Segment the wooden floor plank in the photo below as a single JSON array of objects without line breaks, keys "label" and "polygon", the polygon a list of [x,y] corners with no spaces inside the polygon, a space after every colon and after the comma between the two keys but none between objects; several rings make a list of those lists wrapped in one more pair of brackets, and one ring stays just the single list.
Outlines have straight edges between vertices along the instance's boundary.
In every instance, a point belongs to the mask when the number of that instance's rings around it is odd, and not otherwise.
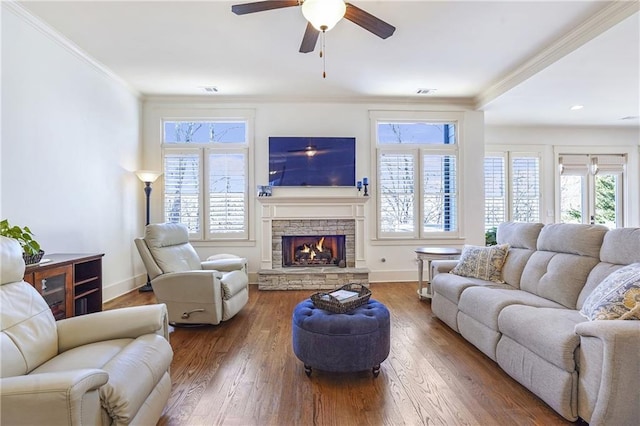
[{"label": "wooden floor plank", "polygon": [[[309,291],[260,291],[251,285],[249,302],[237,316],[219,325],[196,328],[173,328],[169,336],[175,356],[171,368],[172,392],[158,425],[248,425],[524,425],[572,425],[507,375],[491,360],[432,315],[429,301],[418,301],[415,283],[373,283],[371,287],[373,298],[385,304],[391,313],[391,350],[389,358],[382,364],[379,377],[373,378],[370,372],[332,374],[315,370],[309,379],[301,363],[293,354],[291,340],[291,319],[294,306],[311,295]],[[153,293],[132,292],[106,304],[105,309],[156,303]]]}]

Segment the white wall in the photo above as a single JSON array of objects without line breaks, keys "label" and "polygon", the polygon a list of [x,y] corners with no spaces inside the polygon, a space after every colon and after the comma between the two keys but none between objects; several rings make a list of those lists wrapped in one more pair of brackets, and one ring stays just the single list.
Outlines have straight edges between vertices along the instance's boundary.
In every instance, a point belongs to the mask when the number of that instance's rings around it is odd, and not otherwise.
[{"label": "white wall", "polygon": [[514,126],[485,126],[485,141],[488,150],[490,146],[512,147],[516,149],[520,147],[540,146],[543,154],[542,161],[542,183],[544,222],[555,222],[555,199],[544,194],[554,194],[557,183],[557,160],[556,156],[557,152],[572,153],[591,153],[595,154],[618,153],[625,153],[629,156],[626,171],[628,184],[625,190],[625,198],[628,203],[625,215],[625,226],[634,227],[640,227],[640,127],[610,128],[586,127],[536,127]]},{"label": "white wall", "polygon": [[[483,217],[476,212],[483,211],[484,203],[482,180],[483,167],[482,162],[473,160],[483,157],[484,149],[483,113],[468,110],[456,105],[388,104],[357,102],[282,102],[248,101],[242,102],[193,99],[182,100],[162,99],[149,99],[144,105],[144,149],[145,163],[149,168],[161,170],[161,129],[160,120],[164,117],[206,117],[210,114],[218,115],[220,110],[242,109],[252,111],[255,118],[254,159],[255,181],[249,182],[249,188],[268,183],[268,136],[355,136],[357,141],[356,175],[360,178],[367,176],[374,180],[375,165],[371,153],[375,148],[375,142],[371,140],[369,110],[437,111],[462,111],[464,123],[461,130],[465,138],[462,148],[461,175],[463,191],[460,226],[463,232],[463,239],[454,241],[396,241],[391,243],[371,240],[376,228],[371,219],[376,205],[375,190],[366,206],[367,227],[368,233],[365,251],[367,266],[371,271],[370,281],[414,281],[418,278],[414,249],[420,246],[442,244],[460,246],[465,243],[484,244]],[[248,258],[252,282],[257,282],[256,274],[260,265],[259,245],[255,240],[248,243],[234,244],[211,242],[194,243],[201,257],[222,252],[231,252]],[[281,195],[317,196],[336,195],[355,195],[355,188],[274,188],[274,197]],[[152,221],[162,221],[161,199],[162,181],[154,185],[152,196]],[[256,231],[260,225],[260,217],[256,212],[259,207],[252,192],[252,236],[257,235]]]},{"label": "white wall", "polygon": [[144,224],[142,185],[132,172],[141,165],[140,125],[141,105],[137,95],[100,67],[80,54],[31,16],[22,13],[21,8],[2,3],[2,66],[1,193],[0,216],[15,224],[30,227],[47,253],[106,253],[103,260],[104,298],[109,299],[135,287],[134,277],[138,276],[138,286],[144,272],[133,244],[134,237],[140,235]]}]

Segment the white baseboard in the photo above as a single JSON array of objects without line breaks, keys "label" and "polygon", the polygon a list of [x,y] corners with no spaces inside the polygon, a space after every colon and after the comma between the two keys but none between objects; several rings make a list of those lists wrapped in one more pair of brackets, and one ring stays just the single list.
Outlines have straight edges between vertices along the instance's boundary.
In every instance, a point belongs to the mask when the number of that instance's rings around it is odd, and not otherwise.
[{"label": "white baseboard", "polygon": [[146,274],[142,274],[126,280],[103,287],[103,303],[107,302],[125,294],[145,284],[147,278]]},{"label": "white baseboard", "polygon": [[369,275],[369,281],[374,283],[379,282],[417,282],[418,277],[418,273],[417,268],[416,270],[404,271],[371,271]]}]

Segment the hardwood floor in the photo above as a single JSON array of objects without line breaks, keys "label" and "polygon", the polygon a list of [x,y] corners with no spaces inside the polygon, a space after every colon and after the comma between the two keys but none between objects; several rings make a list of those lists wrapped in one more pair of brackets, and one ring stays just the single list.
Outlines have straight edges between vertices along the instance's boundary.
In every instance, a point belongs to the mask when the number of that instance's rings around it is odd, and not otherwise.
[{"label": "hardwood floor", "polygon": [[[339,374],[314,371],[310,379],[305,375],[303,365],[294,355],[291,346],[291,315],[296,304],[310,295],[310,291],[259,291],[252,284],[249,303],[236,317],[217,326],[173,329],[170,338],[174,353],[171,373],[173,384],[172,393],[158,425],[567,425],[571,424],[501,370],[495,363],[432,315],[429,301],[418,301],[414,283],[371,284],[373,298],[385,304],[391,313],[391,351],[387,360],[382,363],[380,375],[374,379],[370,372]],[[156,302],[153,293],[132,292],[106,304],[105,309]]]}]

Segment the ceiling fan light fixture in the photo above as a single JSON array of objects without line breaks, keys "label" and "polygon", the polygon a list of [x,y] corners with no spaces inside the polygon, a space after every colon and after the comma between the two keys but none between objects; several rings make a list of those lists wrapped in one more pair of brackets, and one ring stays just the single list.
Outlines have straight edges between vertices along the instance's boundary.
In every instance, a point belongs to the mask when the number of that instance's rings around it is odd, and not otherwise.
[{"label": "ceiling fan light fixture", "polygon": [[342,0],[305,0],[302,4],[302,12],[305,19],[309,22],[319,31],[329,31],[344,17],[346,10],[346,3]]}]

